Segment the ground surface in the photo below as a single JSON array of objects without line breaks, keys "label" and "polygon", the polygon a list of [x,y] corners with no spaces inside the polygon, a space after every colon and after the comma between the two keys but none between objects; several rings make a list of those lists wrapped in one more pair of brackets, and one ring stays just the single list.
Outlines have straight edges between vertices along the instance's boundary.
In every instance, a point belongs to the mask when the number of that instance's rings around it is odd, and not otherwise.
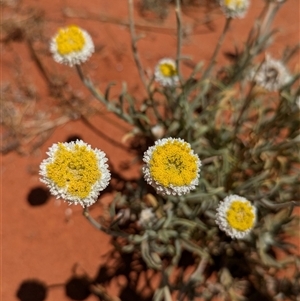
[{"label": "ground surface", "polygon": [[[91,34],[96,46],[96,52],[83,68],[103,91],[110,80],[118,83],[112,90],[112,95],[118,95],[123,81],[127,81],[128,89],[140,100],[144,94],[134,63],[129,40],[127,0],[95,0],[89,1],[65,0],[40,1],[36,0],[12,1],[2,1],[2,20],[14,29],[3,32],[1,87],[4,98],[10,98],[13,106],[6,108],[16,116],[11,122],[13,130],[3,129],[2,149],[6,153],[2,156],[1,181],[1,231],[2,235],[1,300],[6,301],[21,300],[42,301],[43,288],[47,287],[47,301],[67,300],[74,299],[90,301],[100,300],[94,296],[85,294],[84,282],[77,279],[86,274],[91,279],[98,277],[99,270],[106,265],[111,248],[108,236],[97,231],[83,218],[81,208],[77,206],[72,207],[47,195],[47,190],[39,181],[38,169],[47,149],[54,143],[65,141],[79,137],[88,143],[106,152],[115,171],[128,179],[137,176],[139,166],[133,165],[133,171],[125,168],[132,163],[133,156],[127,153],[121,138],[129,131],[128,127],[106,112],[87,92],[78,79],[75,70],[53,62],[47,48],[49,39],[59,27],[69,24],[76,24],[85,29]],[[218,9],[208,12],[201,8],[184,9],[184,29],[183,54],[191,57],[193,61],[203,60],[205,64],[212,54],[213,48],[224,24],[224,18]],[[175,17],[170,6],[169,16],[163,21],[151,14],[141,16],[136,9],[137,32],[145,37],[138,44],[144,66],[151,72],[158,59],[165,57],[174,57],[176,53]],[[276,58],[280,57],[284,46],[293,45],[299,40],[299,0],[288,0],[275,19],[280,31],[269,52]],[[262,9],[264,2],[256,0],[245,19],[233,21],[223,50],[231,52],[235,46],[241,47],[254,19]],[[120,295],[122,300],[139,300],[126,285],[126,279],[120,275],[119,280],[107,285],[111,293]],[[89,117],[90,124],[81,120],[75,110],[83,110],[88,117],[96,109],[102,112],[96,117]],[[293,70],[299,70],[299,55],[288,66]],[[111,200],[111,193],[105,193],[100,200],[105,204]],[[99,202],[91,210],[96,215],[103,209]],[[66,94],[61,95],[59,88],[67,79]],[[211,20],[210,26],[203,25],[209,16]],[[83,285],[83,290],[72,289],[79,284]],[[26,27],[26,37],[19,29]],[[189,66],[184,66],[184,72],[190,72]],[[219,60],[227,60],[221,53]]]}]

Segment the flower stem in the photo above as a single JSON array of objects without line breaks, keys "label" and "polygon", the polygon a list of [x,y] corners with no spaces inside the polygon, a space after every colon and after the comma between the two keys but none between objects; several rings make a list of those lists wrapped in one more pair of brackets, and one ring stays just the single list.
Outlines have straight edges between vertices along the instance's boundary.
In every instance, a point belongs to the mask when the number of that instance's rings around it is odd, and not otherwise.
[{"label": "flower stem", "polygon": [[176,6],[175,10],[176,14],[177,30],[177,46],[176,63],[176,67],[180,83],[182,87],[182,78],[180,66],[181,53],[182,43],[182,30],[181,13],[181,9],[180,0],[176,0]]},{"label": "flower stem", "polygon": [[97,90],[92,81],[84,75],[82,69],[80,65],[75,65],[78,74],[80,78],[83,83],[88,89],[96,99],[103,103],[106,107],[108,111],[110,111],[114,113],[122,119],[130,124],[134,123],[131,116],[122,111],[123,110],[110,102],[103,96],[103,94],[98,91]]},{"label": "flower stem", "polygon": [[93,84],[90,79],[84,76],[82,69],[80,65],[76,64],[75,66],[78,74],[81,80],[84,84],[90,91],[94,96],[104,104],[107,105],[108,103],[108,101],[104,98],[102,94],[98,92]]},{"label": "flower stem", "polygon": [[87,219],[96,229],[106,232],[100,223],[99,223],[92,217],[91,216],[89,213],[88,209],[85,207],[83,211],[83,214]]},{"label": "flower stem", "polygon": [[138,39],[136,36],[135,31],[134,23],[133,4],[133,0],[128,0],[129,20],[129,26],[131,38],[131,45],[135,63],[138,69],[139,74],[145,89],[148,91],[148,84],[145,75],[144,69],[142,66],[137,48],[136,43]]},{"label": "flower stem", "polygon": [[245,111],[246,111],[249,106],[251,102],[252,96],[253,98],[253,94],[252,92],[255,85],[255,83],[252,83],[250,89],[246,98],[245,98],[243,106],[240,111],[235,123],[234,130],[233,139],[234,139],[238,132],[240,126],[241,120]]},{"label": "flower stem", "polygon": [[213,54],[209,65],[204,73],[203,77],[202,75],[202,80],[206,79],[209,75],[216,61],[216,58],[222,45],[226,34],[229,28],[232,18],[227,18],[226,21],[224,28],[222,32],[221,36],[220,36]]},{"label": "flower stem", "polygon": [[280,7],[281,6],[276,3],[272,2],[269,2],[267,5],[266,11],[264,16],[262,20],[260,28],[259,33],[260,36],[267,35],[270,31],[270,27],[278,10]]},{"label": "flower stem", "polygon": [[116,231],[110,229],[105,227],[99,223],[91,216],[87,207],[85,207],[83,211],[83,214],[90,223],[97,229],[104,232],[105,233],[110,235],[114,237],[122,237],[127,238],[129,235],[127,233]]}]

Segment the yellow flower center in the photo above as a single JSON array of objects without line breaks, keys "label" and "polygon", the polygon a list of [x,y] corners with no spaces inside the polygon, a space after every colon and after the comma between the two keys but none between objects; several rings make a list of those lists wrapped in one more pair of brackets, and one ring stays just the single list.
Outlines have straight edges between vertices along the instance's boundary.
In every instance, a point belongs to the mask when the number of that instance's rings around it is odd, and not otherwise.
[{"label": "yellow flower center", "polygon": [[163,63],[159,65],[160,70],[161,74],[165,77],[172,77],[177,75],[176,65],[175,67],[173,64],[169,63]]},{"label": "yellow flower center", "polygon": [[101,173],[98,167],[96,154],[92,150],[88,150],[86,146],[79,145],[75,145],[74,150],[70,150],[61,143],[60,143],[58,149],[55,154],[53,162],[48,164],[46,168],[48,178],[52,180],[59,188],[67,188],[67,193],[80,198],[86,198],[90,193],[92,187],[101,176]]},{"label": "yellow flower center", "polygon": [[255,216],[253,210],[253,209],[250,203],[246,203],[238,200],[232,202],[229,209],[227,211],[227,221],[231,227],[239,231],[244,231],[248,230],[252,228],[255,220]]},{"label": "yellow flower center", "polygon": [[244,4],[244,0],[225,0],[225,3],[226,7],[234,9],[242,8]]},{"label": "yellow flower center", "polygon": [[69,54],[73,52],[80,52],[83,48],[85,45],[85,39],[81,30],[81,29],[76,26],[70,26],[67,28],[60,29],[56,38],[57,49],[58,51],[61,55],[65,55]]},{"label": "yellow flower center", "polygon": [[163,145],[156,146],[156,148],[153,152],[150,162],[150,171],[152,178],[160,184],[165,187],[169,187],[170,185],[179,186],[189,185],[197,176],[197,156],[190,153],[191,151],[189,144],[184,142],[176,141],[169,141]]}]

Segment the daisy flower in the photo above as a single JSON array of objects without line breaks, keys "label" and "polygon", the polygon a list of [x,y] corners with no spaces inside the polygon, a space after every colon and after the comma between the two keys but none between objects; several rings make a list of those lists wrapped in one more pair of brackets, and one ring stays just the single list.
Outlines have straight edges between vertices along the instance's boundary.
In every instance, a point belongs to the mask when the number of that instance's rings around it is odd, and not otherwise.
[{"label": "daisy flower", "polygon": [[70,204],[78,204],[78,203],[84,207],[92,205],[97,199],[100,191],[104,190],[108,186],[110,179],[110,173],[108,169],[106,154],[100,150],[91,148],[91,146],[78,139],[76,142],[52,144],[47,153],[49,157],[40,163],[40,180],[48,186],[52,195],[64,199]]},{"label": "daisy flower", "polygon": [[262,64],[257,71],[251,71],[251,79],[258,85],[270,91],[276,91],[286,84],[291,80],[291,76],[281,61],[276,60],[272,59],[268,54],[265,60]]},{"label": "daisy flower", "polygon": [[240,239],[245,237],[252,230],[255,225],[256,219],[256,208],[246,199],[237,195],[230,195],[225,198],[219,205],[217,209],[216,218],[216,222],[221,230],[225,232],[229,236],[234,239],[235,238]]},{"label": "daisy flower", "polygon": [[249,0],[220,0],[221,9],[222,9],[227,18],[243,18],[245,15],[247,11],[250,4]]},{"label": "daisy flower", "polygon": [[72,25],[67,27],[59,29],[57,33],[52,39],[50,43],[50,50],[52,54],[55,61],[59,63],[67,65],[71,67],[77,64],[78,65],[86,61],[91,56],[94,51],[94,45],[91,36],[84,30],[74,25]]},{"label": "daisy flower", "polygon": [[147,183],[155,188],[158,193],[162,195],[184,195],[195,189],[198,184],[199,173],[200,171],[201,161],[191,148],[190,144],[179,138],[164,138],[156,141],[154,146],[150,147],[144,154],[143,160],[146,164],[143,168],[144,177]]},{"label": "daisy flower", "polygon": [[178,74],[176,66],[176,62],[172,59],[168,58],[164,58],[159,61],[155,68],[154,77],[155,75],[155,80],[161,84],[163,86],[170,86],[168,87],[176,86],[179,80]]}]

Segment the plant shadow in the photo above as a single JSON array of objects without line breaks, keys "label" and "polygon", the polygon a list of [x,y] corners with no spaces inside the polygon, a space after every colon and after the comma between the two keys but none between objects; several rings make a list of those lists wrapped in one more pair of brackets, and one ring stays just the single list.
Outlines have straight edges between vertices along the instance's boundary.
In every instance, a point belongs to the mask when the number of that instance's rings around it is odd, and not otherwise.
[{"label": "plant shadow", "polygon": [[[65,296],[72,300],[84,301],[92,295],[96,297],[101,301],[130,301],[134,299],[141,301],[151,301],[155,290],[152,286],[152,278],[156,275],[155,271],[152,275],[147,276],[147,267],[140,256],[137,256],[137,253],[126,254],[122,254],[116,250],[112,252],[108,252],[105,256],[105,264],[99,266],[98,271],[95,277],[93,277],[84,271],[84,267],[80,267],[81,273],[77,272],[79,269],[79,265],[75,264],[72,269],[72,275],[64,283],[48,285],[38,279],[25,279],[20,285],[16,293],[17,299],[21,301],[46,301],[50,290],[58,288],[64,290]],[[112,283],[116,283],[119,291],[118,296],[111,296],[107,289]],[[122,281],[119,279],[123,277]]]}]

